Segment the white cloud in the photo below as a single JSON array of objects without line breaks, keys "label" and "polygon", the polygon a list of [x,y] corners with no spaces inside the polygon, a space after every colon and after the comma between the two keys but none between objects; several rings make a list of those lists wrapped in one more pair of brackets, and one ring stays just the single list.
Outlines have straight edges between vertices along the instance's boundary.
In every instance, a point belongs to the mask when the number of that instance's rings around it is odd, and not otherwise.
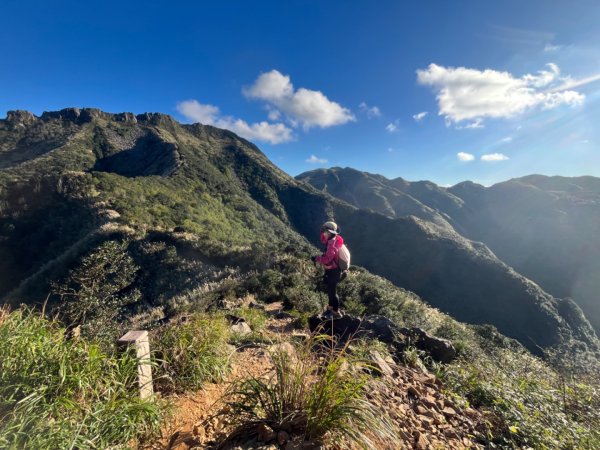
[{"label": "white cloud", "polygon": [[481,160],[484,161],[491,162],[495,162],[507,160],[509,159],[507,156],[501,153],[493,153],[491,154],[486,154],[481,156]]},{"label": "white cloud", "polygon": [[281,119],[281,112],[275,109],[269,108],[268,111],[268,118],[273,121],[276,121]]},{"label": "white cloud", "polygon": [[424,111],[425,112],[421,112],[412,116],[415,121],[419,122],[425,118],[427,116],[428,112]]},{"label": "white cloud", "polygon": [[195,100],[185,100],[187,101],[178,102],[176,107],[177,111],[190,120],[204,124],[208,124],[213,125],[216,121],[219,114],[219,108],[215,106],[207,104],[202,104]]},{"label": "white cloud", "polygon": [[544,52],[554,52],[559,50],[564,46],[560,45],[557,45],[549,44],[550,43],[546,44],[544,48]]},{"label": "white cloud", "polygon": [[549,90],[549,92],[556,92],[563,91],[567,89],[571,89],[577,87],[583,86],[593,82],[600,81],[600,73],[596,73],[587,77],[577,80],[572,79],[571,77],[567,77],[563,78],[564,84],[558,86],[554,88]]},{"label": "white cloud", "polygon": [[376,117],[380,117],[381,113],[380,109],[376,106],[372,106],[372,107],[368,106],[365,102],[361,102],[359,106],[360,109],[366,114],[369,119]]},{"label": "white cloud", "polygon": [[474,156],[474,155],[464,152],[461,152],[457,153],[457,158],[461,161],[465,161],[465,162],[469,161],[473,161],[475,157]]},{"label": "white cloud", "polygon": [[547,65],[551,70],[545,70],[537,71],[538,75],[525,74],[522,78],[528,85],[535,87],[543,87],[548,85],[557,79],[559,74],[560,74],[560,70],[556,64],[552,63],[548,63]]},{"label": "white cloud", "polygon": [[189,120],[226,129],[227,129],[251,141],[262,141],[277,144],[287,142],[293,139],[292,130],[283,123],[270,123],[263,121],[257,123],[249,124],[243,120],[228,116],[220,116],[219,108],[213,105],[207,104],[202,104],[196,100],[192,99],[176,103],[176,110]]},{"label": "white cloud", "polygon": [[417,71],[417,79],[420,84],[431,86],[437,93],[439,113],[451,124],[457,124],[464,121],[472,122],[463,128],[481,128],[483,118],[511,118],[534,108],[551,109],[563,104],[574,106],[583,103],[585,95],[574,91],[562,89],[554,90],[549,88],[557,82],[563,82],[568,78],[561,78],[558,66],[552,63],[547,64],[548,70],[538,71],[536,75],[528,74],[516,79],[511,73],[487,69],[482,71],[463,67],[444,67],[431,63],[427,69]]},{"label": "white cloud", "polygon": [[313,164],[326,164],[328,161],[328,159],[320,158],[314,155],[312,155],[307,159],[306,158],[305,162]]},{"label": "white cloud", "polygon": [[513,138],[514,137],[508,136],[503,138],[498,142],[503,143],[507,143],[512,142]]},{"label": "white cloud", "polygon": [[271,106],[284,113],[294,126],[301,124],[305,130],[315,126],[325,128],[357,120],[350,110],[328,99],[322,92],[301,88],[295,90],[289,76],[283,74],[276,70],[272,70],[259,76],[253,85],[242,90],[246,97],[265,101]]},{"label": "white cloud", "polygon": [[[478,118],[464,126],[457,126],[458,129],[479,129],[484,128],[484,126],[481,118]],[[447,120],[447,125],[448,127],[451,123],[451,122]]]},{"label": "white cloud", "polygon": [[393,133],[398,131],[398,126],[397,121],[393,123],[389,123],[385,128],[389,133]]}]

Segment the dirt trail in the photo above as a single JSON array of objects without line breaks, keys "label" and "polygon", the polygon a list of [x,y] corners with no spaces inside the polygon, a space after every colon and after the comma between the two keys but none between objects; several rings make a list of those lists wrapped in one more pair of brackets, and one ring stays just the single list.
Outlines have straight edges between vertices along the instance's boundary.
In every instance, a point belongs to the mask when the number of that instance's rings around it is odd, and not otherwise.
[{"label": "dirt trail", "polygon": [[[367,395],[371,400],[379,404],[398,425],[401,440],[383,448],[428,450],[443,449],[479,449],[484,447],[474,442],[474,436],[484,430],[486,420],[480,411],[456,406],[442,391],[441,382],[432,374],[398,364],[389,358],[375,362],[382,367],[383,376],[373,384],[373,390]],[[182,450],[210,448],[210,444],[227,425],[217,418],[212,417],[223,405],[220,400],[231,382],[249,377],[261,377],[270,371],[272,367],[267,350],[256,346],[234,349],[231,373],[224,382],[216,384],[208,383],[199,391],[184,395],[174,395],[168,398],[173,408],[172,419],[164,425],[160,439],[143,450]],[[270,316],[266,328],[275,341],[289,341],[295,333],[292,324],[293,319],[283,314],[278,314],[282,308],[281,302],[265,305]],[[264,445],[263,449],[278,449],[276,445]]]},{"label": "dirt trail", "polygon": [[[247,346],[235,349],[232,346],[232,369],[227,378],[221,383],[206,383],[202,389],[198,391],[180,395],[174,394],[168,397],[171,408],[171,417],[163,427],[158,441],[143,448],[147,450],[186,450],[192,446],[185,443],[191,442],[201,437],[203,441],[208,442],[212,441],[216,435],[221,424],[218,419],[211,419],[223,406],[221,399],[232,382],[250,377],[261,377],[273,368],[267,352],[263,348],[252,346]],[[293,330],[292,323],[293,319],[287,317],[281,318],[274,317],[284,308],[281,302],[265,304],[265,310],[270,316],[266,329],[275,342],[288,340]]]}]

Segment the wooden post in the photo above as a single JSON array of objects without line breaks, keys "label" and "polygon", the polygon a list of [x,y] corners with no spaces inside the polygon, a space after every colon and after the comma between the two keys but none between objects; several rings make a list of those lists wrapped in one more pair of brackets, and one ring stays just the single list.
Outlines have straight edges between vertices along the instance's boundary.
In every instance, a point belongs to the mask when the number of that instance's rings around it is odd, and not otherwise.
[{"label": "wooden post", "polygon": [[154,393],[151,368],[150,353],[148,331],[129,331],[117,341],[119,345],[129,347],[133,345],[136,351],[136,355],[138,362],[138,380],[141,398],[146,399],[152,397]]}]

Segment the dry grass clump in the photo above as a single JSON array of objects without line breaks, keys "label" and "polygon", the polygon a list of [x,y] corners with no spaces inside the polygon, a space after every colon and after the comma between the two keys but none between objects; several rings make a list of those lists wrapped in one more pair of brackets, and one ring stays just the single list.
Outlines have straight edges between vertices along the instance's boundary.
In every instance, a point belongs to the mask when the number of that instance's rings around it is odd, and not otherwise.
[{"label": "dry grass clump", "polygon": [[[235,383],[227,394],[223,416],[237,427],[226,442],[249,438],[258,433],[259,428],[266,426],[275,433],[284,432],[292,438],[319,443],[334,442],[338,448],[381,448],[376,442],[396,442],[396,428],[384,412],[383,407],[372,402],[366,395],[371,377],[365,369],[366,363],[355,359],[347,350],[347,345],[341,349],[331,350],[331,342],[326,342],[324,337],[312,337],[296,348],[288,344],[276,346],[271,355],[273,370],[264,377],[254,377]],[[329,350],[323,351],[328,346]]]}]

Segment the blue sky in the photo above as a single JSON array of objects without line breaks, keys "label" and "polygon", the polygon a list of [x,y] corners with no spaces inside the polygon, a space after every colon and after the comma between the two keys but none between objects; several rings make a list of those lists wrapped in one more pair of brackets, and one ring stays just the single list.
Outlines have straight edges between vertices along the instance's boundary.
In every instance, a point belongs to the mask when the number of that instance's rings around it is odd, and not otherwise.
[{"label": "blue sky", "polygon": [[0,7],[0,45],[3,51],[0,75],[0,115],[11,109],[27,109],[37,114],[70,106],[99,108],[111,112],[164,112],[183,122],[201,121],[232,129],[255,142],[281,168],[292,175],[318,167],[344,166],[410,180],[428,179],[445,186],[469,179],[486,185],[531,173],[571,176],[600,174],[600,2],[592,1],[461,1],[377,2],[355,1],[165,2],[107,1],[100,2],[4,0]]}]

